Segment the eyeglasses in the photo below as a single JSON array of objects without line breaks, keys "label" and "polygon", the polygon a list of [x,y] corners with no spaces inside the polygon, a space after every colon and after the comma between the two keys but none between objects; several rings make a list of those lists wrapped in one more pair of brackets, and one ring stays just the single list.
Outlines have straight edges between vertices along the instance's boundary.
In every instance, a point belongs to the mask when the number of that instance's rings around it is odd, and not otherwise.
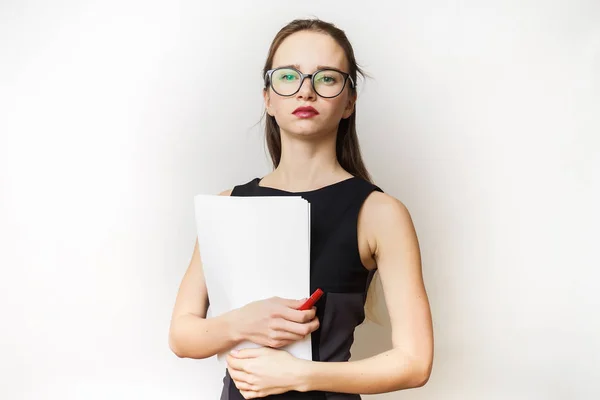
[{"label": "eyeglasses", "polygon": [[314,91],[320,96],[324,98],[332,98],[338,96],[344,89],[347,81],[349,80],[351,89],[355,89],[355,83],[349,74],[338,70],[329,68],[316,71],[312,74],[304,74],[295,68],[289,67],[281,67],[274,69],[268,70],[265,75],[265,89],[270,85],[274,92],[282,96],[292,96],[299,92],[305,78],[310,78],[311,84]]}]

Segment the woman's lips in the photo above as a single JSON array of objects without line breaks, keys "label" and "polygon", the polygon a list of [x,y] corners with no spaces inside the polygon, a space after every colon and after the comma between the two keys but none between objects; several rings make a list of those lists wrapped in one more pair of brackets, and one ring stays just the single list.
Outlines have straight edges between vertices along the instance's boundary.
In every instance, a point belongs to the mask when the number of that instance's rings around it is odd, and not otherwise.
[{"label": "woman's lips", "polygon": [[317,110],[312,107],[308,106],[304,106],[306,107],[298,107],[292,114],[300,118],[310,118],[315,116],[319,114]]}]

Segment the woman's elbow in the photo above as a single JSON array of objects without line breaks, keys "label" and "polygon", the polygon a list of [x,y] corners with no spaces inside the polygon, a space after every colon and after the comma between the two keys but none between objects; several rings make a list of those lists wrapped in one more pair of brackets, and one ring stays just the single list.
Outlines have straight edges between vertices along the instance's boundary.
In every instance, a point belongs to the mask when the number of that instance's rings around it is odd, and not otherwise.
[{"label": "woman's elbow", "polygon": [[184,353],[177,348],[172,345],[170,345],[170,348],[173,353],[174,354],[179,358],[187,358]]},{"label": "woman's elbow", "polygon": [[426,373],[419,373],[415,375],[414,382],[412,386],[413,388],[417,388],[422,387],[429,381],[430,374],[425,372]]},{"label": "woman's elbow", "polygon": [[177,324],[174,324],[171,328],[169,332],[168,344],[171,351],[179,358],[202,359],[209,358],[216,354],[204,346],[199,343],[195,343],[191,342],[188,332],[184,329],[178,329]]},{"label": "woman's elbow", "polygon": [[186,358],[186,355],[181,346],[177,337],[174,327],[172,327],[169,332],[168,343],[170,349],[177,357],[182,358]]},{"label": "woman's elbow", "polygon": [[169,331],[168,344],[170,349],[177,357],[182,358],[203,358],[201,357],[194,357],[190,352],[188,340],[186,336],[186,332],[185,328],[181,325],[181,321],[173,321],[170,327]]},{"label": "woman's elbow", "polygon": [[428,382],[431,375],[432,367],[432,359],[427,359],[425,360],[420,360],[414,363],[415,366],[413,374],[413,387],[415,388],[422,387]]}]

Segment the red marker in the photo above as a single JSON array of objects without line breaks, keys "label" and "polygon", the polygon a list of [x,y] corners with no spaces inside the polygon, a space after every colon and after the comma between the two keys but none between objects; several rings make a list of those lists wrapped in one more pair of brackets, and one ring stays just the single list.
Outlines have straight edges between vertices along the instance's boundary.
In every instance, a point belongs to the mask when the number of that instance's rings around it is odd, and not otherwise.
[{"label": "red marker", "polygon": [[323,294],[324,293],[321,289],[317,289],[305,302],[298,310],[307,310],[311,309],[314,305],[320,298]]}]

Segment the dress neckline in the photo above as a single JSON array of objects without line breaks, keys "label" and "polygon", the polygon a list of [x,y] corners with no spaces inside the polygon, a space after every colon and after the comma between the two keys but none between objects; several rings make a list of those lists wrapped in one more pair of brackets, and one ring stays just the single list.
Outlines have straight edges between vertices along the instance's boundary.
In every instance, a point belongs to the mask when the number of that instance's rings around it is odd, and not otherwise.
[{"label": "dress neckline", "polygon": [[258,188],[283,193],[295,195],[300,195],[311,194],[327,190],[332,188],[337,187],[351,181],[358,179],[356,176],[351,176],[351,177],[329,184],[319,188],[305,191],[290,191],[282,189],[266,186],[261,186],[260,184],[263,178],[258,177],[254,179],[255,183]]}]

